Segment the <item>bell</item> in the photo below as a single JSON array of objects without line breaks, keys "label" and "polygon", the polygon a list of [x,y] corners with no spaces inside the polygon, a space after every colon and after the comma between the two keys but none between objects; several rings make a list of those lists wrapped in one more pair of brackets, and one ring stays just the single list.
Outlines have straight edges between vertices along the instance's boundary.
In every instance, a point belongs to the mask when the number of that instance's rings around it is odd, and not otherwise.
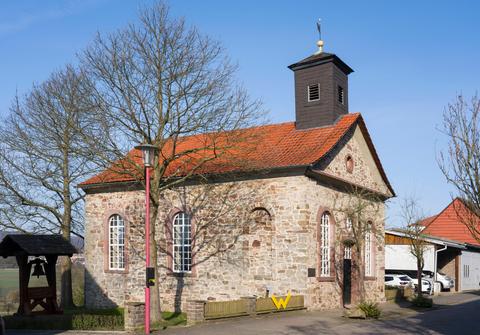
[{"label": "bell", "polygon": [[42,260],[37,258],[32,262],[36,265],[34,265],[34,270],[32,274],[32,277],[35,276],[38,278],[45,275],[44,269],[42,264],[43,262]]}]

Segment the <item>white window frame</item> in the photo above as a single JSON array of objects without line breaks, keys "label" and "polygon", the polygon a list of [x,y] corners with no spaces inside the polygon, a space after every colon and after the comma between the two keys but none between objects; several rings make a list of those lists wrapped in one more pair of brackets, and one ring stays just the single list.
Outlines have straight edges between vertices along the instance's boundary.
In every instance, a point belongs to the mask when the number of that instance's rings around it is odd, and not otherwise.
[{"label": "white window frame", "polygon": [[[320,85],[319,83],[315,83],[307,86],[307,101],[310,102],[320,101],[321,98],[320,93]],[[317,86],[318,88],[318,98],[316,99],[310,99],[310,91],[312,86]]]},{"label": "white window frame", "polygon": [[365,256],[364,254],[365,260],[364,258],[365,266],[365,277],[369,277],[373,276],[373,272],[372,259],[373,261],[372,252],[372,228],[370,223],[368,223],[366,228],[365,237]]},{"label": "white window frame", "polygon": [[351,246],[344,246],[344,259],[351,259],[352,257],[352,250]]},{"label": "white window frame", "polygon": [[174,217],[172,225],[173,244],[172,251],[172,271],[175,273],[190,273],[192,266],[192,245],[191,231],[192,225],[190,216],[184,212],[179,212]]},{"label": "white window frame", "polygon": [[330,236],[331,232],[330,219],[330,214],[326,212],[321,215],[320,230],[321,237],[320,240],[320,277],[330,277],[331,273],[330,258],[331,249],[330,251]]},{"label": "white window frame", "polygon": [[122,271],[125,270],[126,263],[125,260],[125,222],[122,216],[118,214],[114,214],[109,217],[108,226],[108,258],[109,270],[118,270]]},{"label": "white window frame", "polygon": [[347,217],[346,220],[345,225],[346,231],[350,233],[352,231],[353,223],[352,219],[349,217]]}]

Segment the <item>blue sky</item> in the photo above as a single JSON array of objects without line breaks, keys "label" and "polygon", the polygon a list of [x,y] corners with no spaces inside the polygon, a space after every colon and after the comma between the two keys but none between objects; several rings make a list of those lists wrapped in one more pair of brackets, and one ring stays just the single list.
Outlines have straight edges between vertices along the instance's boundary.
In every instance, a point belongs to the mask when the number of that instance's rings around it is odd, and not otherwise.
[{"label": "blue sky", "polygon": [[[173,16],[185,16],[188,23],[196,25],[200,30],[223,42],[233,60],[239,64],[239,78],[252,95],[263,99],[272,122],[294,120],[293,74],[286,66],[314,53],[317,36],[315,25],[317,18],[322,17],[325,51],[336,53],[356,71],[350,75],[350,111],[363,114],[385,169],[399,197],[390,202],[387,220],[387,225],[400,224],[399,207],[402,197],[413,195],[418,199],[427,214],[434,214],[447,205],[451,198],[452,188],[447,185],[437,166],[436,155],[445,145],[445,139],[439,131],[444,107],[459,93],[470,96],[479,89],[480,25],[478,18],[480,3],[475,1],[283,1],[176,0],[170,2]],[[70,62],[75,62],[75,54],[83,49],[92,39],[97,31],[109,32],[135,21],[138,7],[151,2],[101,0],[67,1],[31,1],[0,2],[0,113],[5,115],[16,91],[24,94],[34,82],[41,82],[53,71]]]}]

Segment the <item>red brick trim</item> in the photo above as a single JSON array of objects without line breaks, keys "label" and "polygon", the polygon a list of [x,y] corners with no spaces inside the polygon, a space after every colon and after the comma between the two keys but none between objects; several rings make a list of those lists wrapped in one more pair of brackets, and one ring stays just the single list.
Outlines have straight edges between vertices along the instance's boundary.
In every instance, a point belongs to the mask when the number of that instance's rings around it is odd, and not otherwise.
[{"label": "red brick trim", "polygon": [[[317,214],[317,227],[316,231],[317,239],[317,280],[320,282],[331,282],[335,281],[335,243],[336,224],[334,216],[332,211],[328,208],[324,207],[319,207]],[[321,231],[320,227],[321,223],[321,219],[324,213],[328,214],[330,218],[329,222],[330,226],[330,276],[321,276],[321,252],[320,248],[321,236]]]},{"label": "red brick trim", "polygon": [[[196,236],[196,224],[194,216],[193,211],[188,208],[183,209],[176,207],[169,212],[165,224],[166,253],[167,257],[167,276],[176,277],[196,277],[197,275],[195,260],[196,258],[195,250]],[[190,217],[191,223],[191,234],[192,242],[191,246],[192,252],[192,256],[191,273],[177,273],[173,271],[173,220],[177,214],[182,212],[186,212]]]},{"label": "red brick trim", "polygon": [[[104,264],[104,272],[108,273],[129,274],[129,259],[128,255],[129,245],[129,238],[130,220],[123,210],[118,210],[112,209],[105,212],[103,220],[104,231],[103,238],[103,246],[104,254],[103,252]],[[119,215],[123,218],[125,226],[125,235],[124,239],[125,245],[125,270],[114,270],[110,269],[109,264],[109,221],[112,215]]]}]

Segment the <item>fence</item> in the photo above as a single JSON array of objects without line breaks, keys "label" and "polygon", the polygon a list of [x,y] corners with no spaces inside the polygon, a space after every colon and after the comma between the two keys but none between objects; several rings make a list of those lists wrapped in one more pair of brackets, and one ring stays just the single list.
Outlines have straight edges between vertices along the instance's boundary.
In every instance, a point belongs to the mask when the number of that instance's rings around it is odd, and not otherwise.
[{"label": "fence", "polygon": [[[295,296],[291,296],[288,304],[285,309],[281,308],[282,309],[277,309],[271,298],[260,298],[256,300],[256,311],[258,314],[279,311],[284,311],[303,309],[304,307],[304,295],[297,295]],[[282,299],[285,300],[286,296],[277,297],[278,300]]]},{"label": "fence", "polygon": [[[271,298],[264,298],[246,297],[238,300],[226,301],[190,301],[190,311],[189,320],[195,322],[205,320],[241,316],[260,314],[282,311],[289,311],[303,309],[304,307],[304,295],[295,295],[290,297],[289,301],[285,308],[277,309]],[[283,299],[285,301],[286,297],[282,296],[277,298],[277,300]]]},{"label": "fence", "polygon": [[205,307],[204,315],[205,319],[211,319],[227,317],[240,316],[249,314],[247,307],[248,302],[245,298],[240,300],[227,301],[217,302],[206,302]]}]

